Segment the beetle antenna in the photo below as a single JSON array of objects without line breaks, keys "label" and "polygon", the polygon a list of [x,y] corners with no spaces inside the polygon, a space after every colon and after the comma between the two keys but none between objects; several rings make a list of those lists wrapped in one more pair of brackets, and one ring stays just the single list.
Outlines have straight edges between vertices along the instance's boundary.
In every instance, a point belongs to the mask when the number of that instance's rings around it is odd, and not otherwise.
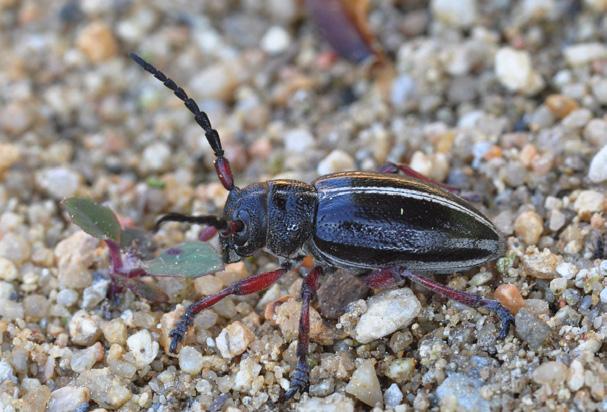
[{"label": "beetle antenna", "polygon": [[140,66],[159,80],[177,96],[194,115],[196,121],[205,132],[205,136],[213,151],[216,157],[214,164],[218,178],[222,184],[227,190],[235,190],[234,179],[228,160],[224,157],[224,153],[218,132],[212,128],[210,121],[206,113],[200,110],[196,102],[188,96],[184,89],[180,87],[163,73],[135,53],[130,53],[129,56]]},{"label": "beetle antenna", "polygon": [[177,213],[168,213],[160,218],[156,223],[155,228],[155,232],[159,229],[161,225],[167,222],[181,222],[197,224],[202,224],[206,225],[211,226],[219,230],[223,230],[228,229],[229,224],[226,220],[215,216],[209,215],[203,215],[195,216],[185,215]]}]

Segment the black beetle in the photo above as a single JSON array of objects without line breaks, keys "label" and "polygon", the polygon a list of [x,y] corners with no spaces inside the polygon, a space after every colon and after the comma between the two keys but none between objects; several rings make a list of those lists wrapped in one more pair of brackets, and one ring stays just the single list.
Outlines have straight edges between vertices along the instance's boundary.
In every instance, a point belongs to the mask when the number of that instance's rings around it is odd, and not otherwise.
[{"label": "black beetle", "polygon": [[191,325],[195,314],[230,295],[244,295],[262,290],[273,284],[308,253],[316,259],[316,266],[305,276],[301,292],[302,302],[297,349],[297,366],[292,376],[289,389],[281,398],[285,401],[308,386],[309,368],[306,361],[309,339],[309,306],[317,288],[318,277],[324,273],[331,273],[337,268],[345,268],[366,276],[365,281],[372,286],[385,285],[407,278],[449,298],[473,307],[484,307],[497,313],[502,322],[500,338],[505,337],[514,317],[497,301],[452,289],[410,271],[445,274],[474,267],[495,259],[504,252],[504,240],[494,225],[466,200],[454,194],[457,190],[425,178],[404,165],[388,164],[378,172],[352,171],[321,176],[311,184],[290,180],[273,180],[253,184],[241,189],[236,186],[217,131],[213,129],[207,116],[182,88],[149,63],[132,53],[133,60],[157,78],[177,96],[195,116],[216,156],[214,164],[219,180],[229,192],[223,217],[207,216],[190,216],[173,213],[163,216],[156,224],[171,221],[205,224],[219,230],[225,263],[238,261],[264,247],[279,258],[280,269],[251,276],[190,305],[171,334],[170,349],[173,353]]}]

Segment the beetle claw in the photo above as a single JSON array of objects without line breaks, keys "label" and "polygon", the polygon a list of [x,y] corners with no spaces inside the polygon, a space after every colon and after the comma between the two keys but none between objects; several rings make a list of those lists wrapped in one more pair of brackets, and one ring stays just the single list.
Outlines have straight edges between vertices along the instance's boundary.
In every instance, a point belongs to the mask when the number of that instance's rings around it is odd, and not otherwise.
[{"label": "beetle claw", "polygon": [[496,315],[500,318],[501,322],[501,327],[498,336],[499,339],[504,339],[508,334],[511,324],[514,324],[514,318],[510,311],[507,309],[497,301],[492,300],[488,300],[484,305],[484,307],[496,313]]},{"label": "beetle claw", "polygon": [[307,391],[309,386],[309,369],[306,364],[305,368],[298,366],[295,371],[293,376],[290,382],[289,389],[285,392],[279,397],[279,403],[287,401],[293,397],[297,392],[302,391]]}]

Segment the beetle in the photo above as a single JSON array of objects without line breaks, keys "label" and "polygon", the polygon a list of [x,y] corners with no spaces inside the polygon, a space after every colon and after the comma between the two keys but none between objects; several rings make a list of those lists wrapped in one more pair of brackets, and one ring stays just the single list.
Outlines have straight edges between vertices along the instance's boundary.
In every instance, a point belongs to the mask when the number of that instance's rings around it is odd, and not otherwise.
[{"label": "beetle", "polygon": [[318,278],[324,273],[329,274],[342,267],[364,277],[372,287],[386,286],[406,278],[446,297],[473,307],[484,307],[496,313],[502,322],[499,337],[504,339],[513,320],[511,313],[497,301],[449,288],[423,275],[428,273],[447,274],[472,268],[496,259],[504,253],[505,241],[493,223],[458,193],[457,189],[432,181],[404,165],[388,164],[378,172],[355,171],[330,174],[318,178],[310,184],[292,180],[278,179],[251,184],[243,188],[236,186],[217,131],[213,129],[206,113],[172,80],[136,54],[131,53],[131,58],[171,90],[193,114],[196,121],[202,128],[215,156],[214,166],[220,182],[229,192],[222,216],[191,216],[175,213],[167,214],[158,220],[157,225],[170,221],[204,224],[219,232],[223,258],[226,263],[236,262],[264,248],[278,258],[280,267],[272,271],[250,276],[191,304],[171,333],[170,351],[175,352],[193,322],[193,316],[229,295],[244,295],[268,288],[309,253],[314,257],[316,264],[304,277],[301,292],[302,303],[296,352],[297,364],[291,378],[289,389],[280,396],[283,402],[309,386],[309,368],[306,360],[309,341],[309,307],[318,285]]}]

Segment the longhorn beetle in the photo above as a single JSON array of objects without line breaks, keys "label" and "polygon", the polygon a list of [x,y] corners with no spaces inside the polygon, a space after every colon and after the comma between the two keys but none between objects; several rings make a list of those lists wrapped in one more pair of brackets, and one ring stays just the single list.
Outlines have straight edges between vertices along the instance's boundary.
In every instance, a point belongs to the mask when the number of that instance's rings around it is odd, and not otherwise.
[{"label": "longhorn beetle", "polygon": [[216,294],[202,298],[189,306],[171,333],[170,351],[174,353],[192,323],[194,315],[230,295],[245,295],[268,288],[309,253],[315,258],[316,266],[305,276],[301,291],[302,303],[296,354],[297,364],[288,389],[280,398],[283,402],[309,386],[309,367],[306,360],[309,341],[309,305],[316,292],[319,276],[341,267],[363,276],[370,286],[386,286],[406,278],[446,297],[475,308],[484,307],[496,313],[501,321],[500,339],[505,337],[513,318],[509,311],[496,301],[473,294],[452,289],[413,272],[447,274],[477,266],[495,259],[504,253],[505,243],[495,226],[466,200],[456,195],[457,189],[430,180],[403,165],[388,164],[378,172],[351,171],[321,176],[310,184],[298,181],[279,179],[250,184],[242,189],[236,186],[217,131],[213,129],[207,116],[181,87],[139,56],[131,52],[131,58],[171,90],[193,114],[196,121],[202,128],[215,156],[214,166],[220,182],[229,192],[223,216],[193,216],[171,213],[158,220],[157,225],[170,221],[203,224],[218,230],[225,263],[236,262],[264,247],[279,258],[279,269],[248,277],[229,286]]}]

